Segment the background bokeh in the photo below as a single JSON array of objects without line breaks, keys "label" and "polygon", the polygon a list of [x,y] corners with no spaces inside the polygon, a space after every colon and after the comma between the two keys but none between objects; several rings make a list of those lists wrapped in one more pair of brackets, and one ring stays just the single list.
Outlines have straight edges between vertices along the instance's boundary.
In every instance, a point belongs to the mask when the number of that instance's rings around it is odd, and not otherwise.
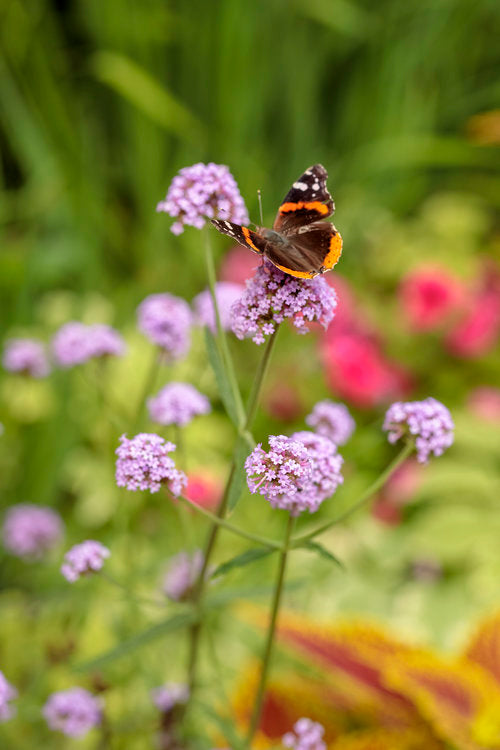
[{"label": "background bokeh", "polygon": [[[304,553],[297,553],[288,604],[322,619],[344,614],[378,619],[404,635],[447,649],[456,647],[479,615],[500,606],[499,572],[500,422],[500,274],[497,211],[500,127],[497,31],[500,14],[495,0],[360,1],[142,0],[0,0],[0,222],[0,296],[2,337],[35,336],[48,342],[59,326],[71,319],[114,324],[126,337],[129,353],[102,373],[91,365],[36,381],[0,371],[0,480],[3,507],[28,501],[57,507],[67,525],[65,545],[45,564],[30,565],[2,553],[0,651],[2,669],[27,697],[19,709],[21,721],[4,727],[6,748],[32,748],[41,735],[57,749],[67,742],[47,733],[38,711],[49,691],[74,684],[103,685],[124,735],[112,747],[147,748],[156,721],[146,691],[165,680],[182,678],[183,639],[174,635],[89,670],[74,671],[74,667],[155,622],[157,611],[138,608],[97,580],[70,588],[57,572],[63,548],[88,537],[101,539],[113,549],[114,575],[142,592],[154,591],[166,559],[180,550],[177,512],[162,499],[117,491],[113,478],[113,452],[141,391],[152,348],[136,330],[135,308],[146,295],[164,290],[191,299],[206,286],[201,234],[190,227],[178,238],[169,232],[170,218],[155,211],[177,169],[201,161],[227,164],[237,180],[253,221],[258,222],[257,189],[261,189],[267,226],[291,183],[310,163],[324,163],[337,207],[335,222],[344,239],[343,257],[330,279],[340,297],[338,315],[327,334],[281,331],[255,431],[256,437],[300,428],[314,403],[325,396],[348,403],[359,430],[344,450],[346,483],[338,502],[347,506],[393,455],[380,430],[385,405],[397,398],[435,396],[449,406],[457,425],[456,446],[426,469],[413,467],[368,510],[323,540],[346,564],[347,573]],[[155,389],[172,378],[189,380],[211,397],[215,411],[187,428],[186,468],[204,481],[223,482],[233,437],[206,360],[202,333],[197,331],[188,360],[159,374]],[[249,630],[218,613],[210,627],[234,648],[235,657],[220,666],[230,686],[239,662],[259,641]],[[266,599],[274,562],[266,560],[226,577],[221,590]],[[237,522],[279,534],[281,519],[246,495],[235,513]],[[253,343],[232,341],[232,349],[245,395],[261,353]],[[222,276],[234,279],[246,264],[214,230],[213,241]],[[245,547],[227,537],[217,555],[221,562]],[[201,540],[205,526],[192,518],[192,544]]]}]

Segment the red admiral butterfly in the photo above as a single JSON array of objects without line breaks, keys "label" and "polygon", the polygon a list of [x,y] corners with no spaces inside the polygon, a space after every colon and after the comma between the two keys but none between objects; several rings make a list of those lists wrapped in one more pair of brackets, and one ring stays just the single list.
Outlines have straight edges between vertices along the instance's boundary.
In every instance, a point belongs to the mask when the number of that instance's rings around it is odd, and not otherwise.
[{"label": "red admiral butterfly", "polygon": [[312,278],[333,268],[341,255],[342,245],[342,238],[333,225],[322,220],[333,214],[334,203],[326,186],[327,172],[322,165],[318,164],[307,169],[293,185],[279,208],[272,230],[259,226],[255,231],[228,221],[212,219],[211,223],[222,233],[228,235],[253,251],[264,256],[279,269],[294,277]]}]

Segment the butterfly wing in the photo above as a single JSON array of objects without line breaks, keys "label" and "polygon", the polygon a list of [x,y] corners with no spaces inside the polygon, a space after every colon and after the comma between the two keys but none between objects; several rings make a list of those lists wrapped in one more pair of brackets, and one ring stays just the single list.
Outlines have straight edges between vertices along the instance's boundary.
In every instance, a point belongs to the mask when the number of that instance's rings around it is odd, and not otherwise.
[{"label": "butterfly wing", "polygon": [[216,219],[211,219],[211,223],[222,233],[231,237],[242,245],[249,248],[255,253],[262,254],[269,243],[261,237],[255,232],[245,227],[228,221]]},{"label": "butterfly wing", "polygon": [[269,244],[266,250],[266,257],[281,270],[290,275],[302,278],[312,278],[331,269],[337,262],[341,254],[342,246],[342,239],[340,234],[330,222],[317,222],[303,227],[301,231],[288,237],[288,245],[285,247]]},{"label": "butterfly wing", "polygon": [[319,163],[308,168],[294,184],[285,197],[278,211],[274,224],[274,230],[282,234],[287,235],[297,232],[300,227],[326,218],[334,212],[334,203],[326,185],[328,175],[326,169]]}]

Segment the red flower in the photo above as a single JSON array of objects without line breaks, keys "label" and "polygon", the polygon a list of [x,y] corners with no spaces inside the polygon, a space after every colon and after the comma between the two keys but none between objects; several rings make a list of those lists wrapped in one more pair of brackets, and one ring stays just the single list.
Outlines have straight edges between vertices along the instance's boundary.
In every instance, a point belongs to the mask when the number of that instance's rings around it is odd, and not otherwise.
[{"label": "red flower", "polygon": [[238,245],[236,245],[227,253],[222,262],[219,274],[220,280],[230,282],[241,284],[245,284],[246,280],[254,276],[256,269],[261,265],[262,261],[252,252]]},{"label": "red flower", "polygon": [[220,481],[208,473],[199,473],[188,475],[188,484],[184,492],[185,497],[194,503],[209,510],[216,508],[222,496],[222,486]]},{"label": "red flower", "polygon": [[389,400],[394,400],[406,392],[408,384],[408,376],[400,367],[385,358],[378,343],[370,337],[353,333],[342,333],[338,335],[329,335],[330,331],[326,335],[323,350],[323,358],[326,370],[326,375],[329,385],[337,395],[361,408],[368,408]]},{"label": "red flower", "polygon": [[399,291],[400,304],[411,328],[416,331],[430,331],[442,326],[458,308],[463,296],[462,284],[443,268],[424,266],[408,273],[402,282]]}]

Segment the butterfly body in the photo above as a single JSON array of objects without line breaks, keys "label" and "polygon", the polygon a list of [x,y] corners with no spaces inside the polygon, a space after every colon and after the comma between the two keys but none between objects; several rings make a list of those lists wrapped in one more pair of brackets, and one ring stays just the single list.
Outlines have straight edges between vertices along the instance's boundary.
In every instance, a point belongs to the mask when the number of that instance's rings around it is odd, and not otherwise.
[{"label": "butterfly body", "polygon": [[342,248],[342,238],[332,223],[323,221],[334,212],[334,204],[326,185],[327,173],[323,166],[318,164],[307,169],[295,183],[285,197],[279,209],[272,229],[257,227],[255,231],[231,222],[212,218],[212,223],[220,232],[229,236],[253,251],[265,257],[272,263],[286,273],[295,277],[312,278],[333,268],[340,256]]}]

